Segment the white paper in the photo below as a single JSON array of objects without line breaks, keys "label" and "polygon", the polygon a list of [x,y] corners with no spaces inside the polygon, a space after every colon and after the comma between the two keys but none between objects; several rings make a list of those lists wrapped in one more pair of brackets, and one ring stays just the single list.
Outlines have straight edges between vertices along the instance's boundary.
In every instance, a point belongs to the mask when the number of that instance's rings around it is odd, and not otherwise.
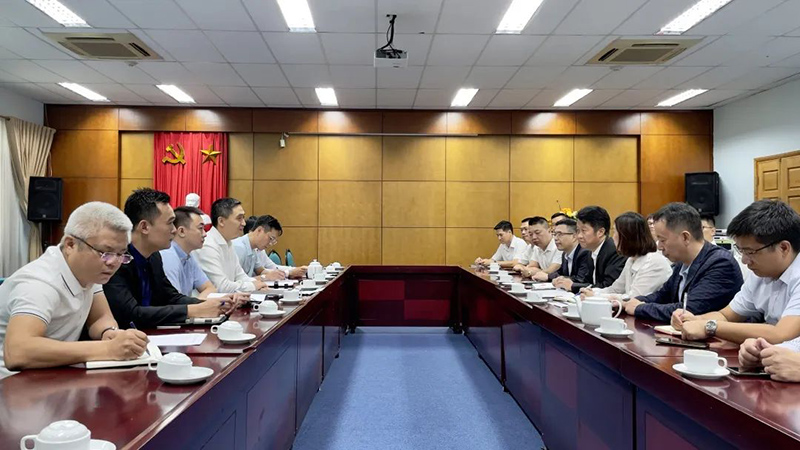
[{"label": "white paper", "polygon": [[266,300],[267,294],[265,293],[251,293],[250,296],[250,301],[253,302],[262,302]]},{"label": "white paper", "polygon": [[559,301],[551,301],[548,303],[554,306],[562,308],[566,308],[567,306],[567,304]]},{"label": "white paper", "polygon": [[212,299],[221,298],[226,296],[229,294],[223,293],[209,293],[207,297],[207,299]]},{"label": "white paper", "polygon": [[551,289],[549,290],[537,290],[536,292],[544,298],[553,298],[559,296],[561,296],[572,295],[567,292],[563,290],[559,289]]},{"label": "white paper", "polygon": [[552,283],[535,283],[531,285],[532,290],[538,290],[536,291],[543,290],[553,290],[555,289]]},{"label": "white paper", "polygon": [[[117,368],[144,365],[148,364],[151,362],[156,362],[161,359],[162,355],[157,345],[154,344],[152,341],[147,343],[147,351],[138,358],[133,360],[115,361],[89,361],[82,365],[87,369]],[[82,366],[80,364],[76,366]]]},{"label": "white paper", "polygon": [[199,345],[203,342],[207,335],[206,333],[179,333],[177,334],[153,335],[149,337],[150,342],[160,347],[175,346],[194,346]]}]

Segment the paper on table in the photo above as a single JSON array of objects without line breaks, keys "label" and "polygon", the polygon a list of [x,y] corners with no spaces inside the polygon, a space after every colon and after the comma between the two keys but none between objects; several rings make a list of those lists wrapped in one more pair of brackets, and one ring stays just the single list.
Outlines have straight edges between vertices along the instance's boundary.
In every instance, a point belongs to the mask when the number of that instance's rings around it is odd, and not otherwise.
[{"label": "paper on table", "polygon": [[[147,351],[138,358],[133,360],[113,361],[114,360],[104,361],[89,361],[82,365],[87,369],[115,368],[136,366],[149,364],[151,362],[156,362],[161,359],[162,355],[159,348],[152,341],[152,336],[148,336],[151,340],[147,345]],[[80,364],[76,366],[82,366]]]},{"label": "paper on table", "polygon": [[658,326],[655,326],[654,329],[657,333],[658,332],[675,336],[681,336],[682,332],[677,330],[670,325],[662,325]]},{"label": "paper on table", "polygon": [[206,333],[180,333],[178,334],[169,334],[149,336],[150,342],[160,347],[175,346],[194,346],[199,345],[203,342],[207,335]]},{"label": "paper on table", "polygon": [[209,293],[207,297],[207,299],[211,299],[220,298],[227,296],[229,294],[223,293]]},{"label": "paper on table", "polygon": [[544,298],[553,298],[559,296],[571,296],[571,294],[566,291],[559,289],[552,289],[548,290],[537,290],[537,293],[541,295],[543,299]]},{"label": "paper on table", "polygon": [[549,283],[535,283],[530,286],[534,290],[551,290],[555,289],[553,285],[554,284],[547,282]]},{"label": "paper on table", "polygon": [[262,302],[266,300],[267,293],[251,293],[250,296],[250,301],[253,302]]}]

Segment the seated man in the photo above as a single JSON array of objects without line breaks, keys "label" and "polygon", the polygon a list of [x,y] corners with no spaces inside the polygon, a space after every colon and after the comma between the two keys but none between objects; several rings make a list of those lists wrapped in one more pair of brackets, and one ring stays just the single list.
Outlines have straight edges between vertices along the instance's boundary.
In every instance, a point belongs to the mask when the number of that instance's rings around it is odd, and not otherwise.
[{"label": "seated man", "polygon": [[[116,207],[102,202],[91,202],[80,206],[69,216],[60,245],[49,247],[42,256],[19,269],[0,286],[0,378],[11,375],[13,371],[61,366],[96,360],[126,360],[138,358],[146,350],[147,338],[144,333],[134,330],[120,330],[111,312],[100,284],[106,283],[122,264],[129,264],[131,257],[126,251],[132,226],[127,217]],[[91,341],[78,341],[84,328]]]},{"label": "seated man", "polygon": [[699,214],[696,209],[686,203],[670,203],[661,208],[654,216],[658,247],[664,256],[674,263],[671,277],[661,288],[649,295],[636,297],[625,302],[624,306],[627,313],[638,317],[666,322],[670,321],[672,313],[686,304],[687,309],[694,314],[701,314],[720,309],[727,305],[742,286],[742,277],[735,260],[727,250],[704,241]]},{"label": "seated man", "polygon": [[625,265],[627,258],[619,254],[615,244],[612,239],[607,239],[611,228],[610,216],[604,208],[597,206],[588,206],[581,209],[577,214],[578,233],[577,238],[582,247],[591,252],[594,269],[592,277],[588,283],[575,283],[571,288],[573,293],[578,293],[581,288],[592,286],[598,288],[610,287],[619,277]]},{"label": "seated man", "polygon": [[174,323],[184,323],[188,318],[201,317],[215,317],[235,307],[231,298],[202,300],[184,295],[175,289],[165,274],[159,251],[170,247],[175,230],[174,222],[175,216],[169,203],[170,199],[166,193],[148,188],[143,188],[134,191],[125,202],[124,209],[125,213],[134,225],[131,241],[127,249],[133,257],[132,263],[121,268],[104,287],[112,312],[119,323],[126,327],[132,324],[131,328],[153,328],[158,325]]},{"label": "seated man", "polygon": [[266,250],[276,244],[283,231],[279,221],[270,215],[264,215],[259,217],[253,216],[247,219],[244,231],[244,235],[233,240],[233,244],[243,270],[250,276],[260,276],[262,281],[273,280],[281,280],[287,277],[296,278],[305,277],[306,267],[277,266],[266,254]]},{"label": "seated man", "polygon": [[514,270],[520,272],[523,277],[531,277],[536,273],[542,271],[548,274],[554,273],[561,266],[562,254],[558,249],[550,231],[548,222],[544,217],[537,216],[524,219],[522,223],[523,229],[523,238],[529,243],[525,253],[524,253],[519,265],[515,266]]},{"label": "seated man", "polygon": [[217,290],[202,270],[196,260],[190,256],[192,252],[202,247],[206,234],[202,217],[202,211],[194,207],[184,206],[174,209],[176,232],[171,244],[170,248],[160,251],[164,272],[175,289],[185,296],[191,296],[195,289],[198,293],[197,298],[206,299],[209,294]]},{"label": "seated man", "polygon": [[490,259],[477,258],[475,264],[487,266],[495,262],[499,264],[501,268],[513,268],[520,260],[526,247],[525,241],[514,235],[512,223],[506,221],[500,221],[494,228],[496,236],[500,243],[496,252]]},{"label": "seated man", "polygon": [[[747,207],[730,222],[728,233],[736,241],[736,246],[753,272],[729,304],[720,310],[696,316],[680,309],[672,314],[672,326],[683,332],[684,339],[701,340],[713,336],[739,343],[749,338],[764,338],[768,343],[777,344],[800,336],[800,260],[797,256],[800,249],[800,216],[788,204],[778,201],[760,200]],[[748,319],[762,323],[743,323]]]},{"label": "seated man", "polygon": [[553,234],[558,250],[562,252],[562,261],[558,270],[549,274],[543,271],[538,272],[533,275],[533,279],[537,281],[552,281],[554,286],[569,290],[573,283],[583,283],[590,280],[593,268],[590,252],[582,248],[577,241],[577,222],[572,219],[566,219],[559,222]]},{"label": "seated man", "polygon": [[203,270],[220,292],[249,292],[266,288],[266,284],[259,279],[255,279],[247,275],[241,265],[232,241],[241,236],[245,225],[245,212],[239,200],[231,198],[222,198],[215,201],[212,205],[211,214],[212,226],[202,248],[196,251],[196,256]]}]

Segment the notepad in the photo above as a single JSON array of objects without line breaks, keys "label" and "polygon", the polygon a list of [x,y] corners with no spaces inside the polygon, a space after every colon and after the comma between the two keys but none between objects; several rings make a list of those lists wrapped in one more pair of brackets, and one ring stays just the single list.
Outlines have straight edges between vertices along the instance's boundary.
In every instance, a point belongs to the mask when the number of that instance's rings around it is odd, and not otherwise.
[{"label": "notepad", "polygon": [[179,333],[175,334],[169,334],[149,336],[150,343],[153,343],[159,347],[180,346],[193,346],[200,345],[205,339],[207,335],[206,333]]},{"label": "notepad", "polygon": [[251,293],[250,296],[250,301],[253,302],[258,302],[258,303],[262,302],[266,300],[267,294],[265,293]]},{"label": "notepad", "polygon": [[147,352],[138,358],[133,360],[117,361],[89,361],[84,364],[86,369],[98,369],[113,368],[130,367],[149,364],[151,362],[156,362],[161,359],[162,354],[159,348],[152,342],[147,343]]},{"label": "notepad", "polygon": [[543,298],[553,298],[561,296],[571,296],[571,294],[566,291],[558,289],[551,289],[547,290],[537,290],[537,293]]},{"label": "notepad", "polygon": [[552,283],[535,283],[531,285],[531,289],[539,291],[540,290],[551,290],[555,289]]},{"label": "notepad", "polygon": [[655,326],[654,329],[657,333],[658,332],[675,336],[681,336],[682,332],[678,330],[677,330],[670,325],[661,325],[659,326]]}]

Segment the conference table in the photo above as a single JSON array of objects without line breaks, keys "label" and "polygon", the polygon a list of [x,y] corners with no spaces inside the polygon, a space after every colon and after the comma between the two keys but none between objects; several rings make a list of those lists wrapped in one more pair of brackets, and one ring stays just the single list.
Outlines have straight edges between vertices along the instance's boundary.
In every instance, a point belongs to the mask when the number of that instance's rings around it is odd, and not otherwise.
[{"label": "conference table", "polygon": [[[542,435],[549,449],[652,449],[797,448],[800,444],[800,384],[779,383],[766,379],[726,377],[715,382],[682,378],[671,366],[682,361],[683,348],[655,345],[654,323],[625,316],[632,338],[608,339],[578,321],[567,320],[557,305],[530,305],[505,291],[480,270],[450,266],[350,266],[322,289],[295,307],[282,306],[288,313],[278,320],[265,320],[245,307],[230,317],[258,336],[250,345],[225,346],[211,333],[200,346],[161,349],[188,353],[195,365],[213,368],[215,374],[201,385],[169,386],[144,367],[100,370],[69,368],[24,371],[0,381],[0,449],[18,448],[21,436],[36,433],[54,420],[75,419],[87,425],[95,438],[111,441],[120,449],[288,449],[328,371],[338,355],[341,341],[360,326],[445,326],[466,336],[482,359]],[[710,347],[735,366],[738,345],[712,338]],[[208,331],[201,327],[185,327],[180,330],[147,330],[148,334]],[[522,441],[518,448],[530,448]]]}]

